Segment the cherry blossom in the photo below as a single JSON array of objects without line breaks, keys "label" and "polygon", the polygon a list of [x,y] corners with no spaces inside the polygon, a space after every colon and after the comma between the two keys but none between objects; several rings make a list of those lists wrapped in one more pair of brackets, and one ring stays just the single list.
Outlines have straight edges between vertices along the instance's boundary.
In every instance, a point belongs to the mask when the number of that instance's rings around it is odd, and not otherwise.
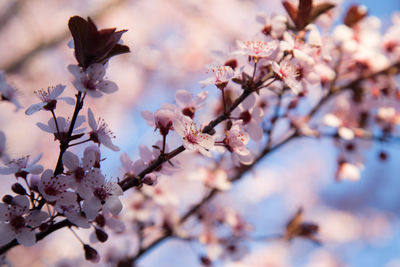
[{"label": "cherry blossom", "polygon": [[37,211],[29,212],[29,199],[25,196],[17,196],[13,198],[12,203],[8,205],[0,203],[0,246],[6,244],[15,238],[16,238],[19,243],[27,246],[31,246],[35,244],[36,240],[35,233],[32,228],[37,227],[48,217],[47,213],[41,211]]},{"label": "cherry blossom", "polygon": [[209,151],[214,145],[214,140],[212,136],[208,134],[202,133],[201,131],[197,130],[196,126],[192,120],[189,117],[185,116],[180,120],[178,119],[174,121],[173,125],[175,130],[179,135],[183,137],[183,146],[187,149],[193,151],[198,151],[202,154],[209,157],[212,155]]},{"label": "cherry blossom", "polygon": [[26,115],[30,115],[34,113],[43,109],[46,110],[53,110],[56,108],[57,100],[62,100],[66,102],[67,104],[74,105],[75,102],[73,98],[69,97],[59,97],[63,92],[65,90],[66,86],[60,84],[56,86],[47,88],[47,91],[43,90],[35,91],[35,93],[42,102],[35,104],[31,105],[25,112]]},{"label": "cherry blossom", "polygon": [[119,198],[123,193],[121,187],[116,183],[107,181],[106,183],[94,188],[93,195],[89,198],[87,198],[83,201],[82,208],[85,213],[87,218],[90,220],[94,219],[98,214],[101,209],[110,212],[115,216],[119,214],[122,209],[122,204]]},{"label": "cherry blossom", "polygon": [[234,163],[238,165],[239,163],[246,164],[251,164],[252,160],[251,152],[246,148],[246,146],[250,140],[248,133],[243,129],[243,120],[238,120],[234,122],[229,130],[225,131],[225,136],[224,143],[229,151],[231,152]]},{"label": "cherry blossom", "polygon": [[131,160],[127,154],[123,152],[124,153],[121,153],[120,159],[122,166],[122,171],[126,177],[134,178],[137,175],[143,170],[145,169],[145,165],[144,163],[141,159],[134,162]]},{"label": "cherry blossom", "polygon": [[[139,150],[140,156],[145,165],[149,165],[153,163],[154,161],[158,159],[161,153],[160,149],[162,146],[162,141],[160,140],[156,142],[155,147],[153,147],[152,152],[147,146],[141,145],[140,144]],[[171,175],[177,167],[178,163],[176,160],[172,159],[170,161],[165,163],[155,170],[156,174],[157,173],[168,175]],[[169,148],[167,144],[166,145],[164,150],[164,154],[169,152]]]},{"label": "cherry blossom", "polygon": [[263,27],[261,31],[264,35],[269,36],[270,36],[274,39],[278,39],[281,38],[287,27],[287,19],[285,16],[279,15],[271,15],[269,16],[263,13],[261,13],[256,16],[256,21],[262,25]]},{"label": "cherry blossom", "polygon": [[361,176],[361,172],[360,167],[358,167],[355,165],[348,162],[340,162],[338,168],[336,175],[336,179],[339,181],[346,180],[354,181],[358,181],[359,180]]},{"label": "cherry blossom", "polygon": [[204,87],[208,84],[212,84],[216,85],[219,89],[224,89],[227,85],[230,80],[238,76],[239,72],[232,69],[232,67],[223,65],[225,66],[221,66],[211,67],[208,72],[208,73],[212,73],[212,77],[210,77],[200,82],[201,85],[202,83],[202,87]]},{"label": "cherry blossom", "polygon": [[[264,114],[262,109],[256,105],[257,96],[253,93],[246,98],[232,113],[233,118],[241,120],[243,125],[245,126],[250,137],[255,141],[260,141],[263,135],[263,131],[260,125],[262,121]],[[234,130],[238,130],[236,127]]]},{"label": "cherry blossom", "polygon": [[207,91],[200,92],[194,99],[192,94],[185,90],[178,90],[175,95],[175,100],[178,106],[180,107],[182,114],[188,116],[189,116],[192,120],[194,116],[196,111],[204,106],[206,99],[208,95]]},{"label": "cherry blossom", "polygon": [[165,136],[170,132],[168,131],[173,130],[173,122],[178,116],[179,118],[177,108],[175,105],[169,104],[165,104],[153,114],[153,113],[149,111],[142,111],[141,114],[144,119],[149,126],[155,127],[155,130],[159,129],[161,135]]},{"label": "cherry blossom", "polygon": [[84,216],[86,215],[81,212],[81,208],[76,201],[67,205],[64,205],[60,204],[55,206],[58,212],[65,215],[69,221],[73,223],[75,225],[81,228],[87,229],[91,226],[88,221],[88,219]]},{"label": "cherry blossom", "polygon": [[101,173],[100,169],[93,167],[96,163],[96,156],[94,152],[84,154],[84,156],[81,163],[78,157],[73,153],[69,151],[66,151],[63,156],[62,160],[64,165],[68,170],[67,175],[71,182],[70,185],[73,189],[76,189],[76,192],[84,199],[91,197],[94,190],[103,184],[105,180],[104,176]]},{"label": "cherry blossom", "polygon": [[242,55],[244,55],[252,57],[257,60],[261,58],[268,59],[274,59],[278,50],[279,42],[277,41],[259,41],[261,40],[255,41],[248,41],[242,42],[244,41],[237,40],[237,46],[241,49],[236,52],[236,53]]},{"label": "cherry blossom", "polygon": [[0,174],[6,175],[9,174],[13,174],[17,177],[19,177],[26,178],[26,177],[29,173],[34,174],[40,174],[43,170],[43,166],[39,164],[35,164],[41,159],[42,155],[42,153],[41,153],[28,164],[29,160],[29,155],[18,159],[15,159],[7,163],[6,164],[7,167],[0,167]]},{"label": "cherry blossom", "polygon": [[226,171],[222,170],[223,169],[218,169],[214,171],[210,171],[204,168],[201,168],[191,175],[189,177],[194,180],[198,180],[202,181],[205,185],[211,188],[215,188],[222,191],[227,190],[229,190],[232,186],[232,185],[228,178]]},{"label": "cherry blossom", "polygon": [[281,50],[292,54],[294,58],[295,58],[300,62],[309,66],[314,64],[314,62],[313,58],[304,51],[305,49],[304,45],[293,37],[292,35],[287,32],[285,32],[283,38],[284,36],[284,40],[280,42],[280,48]]},{"label": "cherry blossom", "polygon": [[118,86],[114,82],[107,80],[103,80],[104,76],[106,72],[104,65],[97,63],[90,65],[84,72],[80,67],[76,65],[69,65],[68,68],[71,73],[75,76],[75,80],[73,83],[75,87],[78,91],[87,93],[89,96],[97,98],[100,97],[105,93],[109,94],[118,91]]},{"label": "cherry blossom", "polygon": [[109,126],[104,122],[105,121],[100,119],[96,122],[94,115],[90,108],[88,110],[88,121],[89,125],[92,130],[89,134],[92,141],[99,144],[99,145],[102,144],[110,149],[114,151],[119,151],[119,148],[112,143],[111,138],[115,138],[115,137],[111,131],[107,128]]},{"label": "cherry blossom", "polygon": [[296,94],[300,93],[302,89],[301,83],[298,79],[300,73],[299,73],[297,68],[293,61],[289,59],[286,57],[281,61],[279,65],[275,62],[272,62],[272,68],[276,75]]},{"label": "cherry blossom", "polygon": [[[40,129],[48,133],[51,133],[55,135],[55,138],[61,140],[67,137],[71,122],[63,117],[58,117],[56,118],[57,124],[55,122],[53,118],[49,119],[47,125],[40,122],[36,124]],[[78,116],[76,120],[74,125],[73,134],[79,134],[83,132],[87,128],[79,128],[85,121],[85,116]]]},{"label": "cherry blossom", "polygon": [[54,177],[53,170],[46,169],[42,174],[38,187],[39,191],[45,199],[49,202],[55,202],[59,205],[67,205],[72,203],[76,201],[77,197],[76,193],[67,190],[70,184],[69,178],[63,175],[58,175]]},{"label": "cherry blossom", "polygon": [[0,100],[7,101],[8,101],[14,104],[16,108],[16,111],[22,108],[17,98],[18,94],[17,95],[17,90],[13,88],[10,84],[7,83],[4,72],[0,70]]}]

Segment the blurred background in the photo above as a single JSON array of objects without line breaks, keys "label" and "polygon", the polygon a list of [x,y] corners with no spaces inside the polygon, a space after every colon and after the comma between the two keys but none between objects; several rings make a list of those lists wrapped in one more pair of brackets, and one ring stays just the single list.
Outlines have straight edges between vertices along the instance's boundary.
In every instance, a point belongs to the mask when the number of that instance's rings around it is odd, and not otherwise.
[{"label": "blurred background", "polygon": [[[58,146],[53,137],[36,127],[37,122],[47,123],[50,115],[42,111],[28,117],[24,113],[25,109],[38,101],[32,91],[61,83],[67,85],[66,95],[74,97],[75,91],[72,85],[72,76],[65,67],[75,63],[72,50],[67,45],[71,38],[67,25],[68,19],[74,15],[93,18],[99,29],[106,28],[129,29],[122,39],[132,52],[112,59],[108,66],[107,77],[118,84],[119,92],[96,100],[88,98],[86,107],[91,107],[95,115],[103,117],[116,136],[114,143],[133,158],[137,157],[139,144],[152,145],[157,137],[140,116],[140,111],[158,109],[162,103],[174,102],[174,91],[185,88],[195,94],[202,90],[198,82],[206,77],[206,66],[215,61],[214,51],[229,52],[235,50],[235,40],[251,39],[262,27],[254,18],[259,12],[285,14],[280,0],[106,0],[2,0],[0,4],[0,68],[6,72],[8,81],[18,89],[21,103],[25,108],[16,113],[14,107],[4,102],[0,105],[0,128],[7,135],[7,153],[12,157],[44,153],[41,163],[47,168],[54,166],[58,155]],[[228,262],[223,266],[384,266],[391,267],[400,266],[400,169],[399,144],[366,144],[365,163],[361,179],[356,182],[335,182],[336,158],[338,152],[331,140],[300,139],[287,145],[260,164],[242,181],[236,184],[231,192],[222,194],[219,200],[231,203],[254,226],[256,234],[263,235],[282,233],[287,222],[300,206],[304,208],[306,219],[317,223],[322,227],[318,237],[324,245],[320,246],[306,240],[295,240],[290,244],[280,241],[257,242],[249,244],[250,252],[241,263]],[[83,252],[69,231],[63,230],[53,234],[32,248],[17,247],[8,253],[8,259],[16,266],[53,266],[63,258],[83,259]],[[196,247],[182,241],[172,240],[161,244],[139,262],[139,266],[200,266]],[[381,19],[382,31],[391,24],[391,13],[400,10],[400,2],[396,0],[368,1],[343,1],[336,14],[339,22],[349,4],[356,3],[367,5],[370,14]],[[104,149],[104,172],[110,177],[120,177],[119,153]],[[12,177],[2,177],[0,192],[4,195],[16,179]],[[58,105],[56,115],[71,116],[72,106]],[[378,153],[383,147],[390,154],[386,162],[378,161]],[[207,87],[211,101],[216,93],[214,87]],[[197,190],[192,186],[187,190]]]}]

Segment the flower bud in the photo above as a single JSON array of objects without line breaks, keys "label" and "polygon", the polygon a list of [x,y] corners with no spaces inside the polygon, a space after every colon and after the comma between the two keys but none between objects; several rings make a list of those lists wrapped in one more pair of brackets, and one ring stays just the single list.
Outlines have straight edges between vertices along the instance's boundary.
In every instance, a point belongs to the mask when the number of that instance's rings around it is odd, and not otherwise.
[{"label": "flower bud", "polygon": [[2,199],[3,202],[7,204],[11,204],[13,200],[13,197],[10,195],[4,195]]},{"label": "flower bud", "polygon": [[100,261],[100,257],[97,251],[93,248],[87,244],[86,243],[83,247],[85,252],[85,259],[94,263],[98,263]]},{"label": "flower bud", "polygon": [[104,231],[98,228],[95,228],[95,233],[98,240],[103,243],[104,242],[106,242],[108,238],[108,234]]},{"label": "flower bud", "polygon": [[14,193],[21,195],[26,195],[26,191],[24,187],[19,183],[14,183],[11,188]]},{"label": "flower bud", "polygon": [[105,225],[105,219],[103,215],[101,214],[100,214],[95,218],[94,222],[95,221],[99,227],[104,227]]}]

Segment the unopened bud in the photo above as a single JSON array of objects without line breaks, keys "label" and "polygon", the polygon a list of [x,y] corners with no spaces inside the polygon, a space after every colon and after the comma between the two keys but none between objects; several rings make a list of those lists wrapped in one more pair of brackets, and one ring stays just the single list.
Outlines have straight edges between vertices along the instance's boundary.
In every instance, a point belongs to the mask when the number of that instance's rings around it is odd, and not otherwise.
[{"label": "unopened bud", "polygon": [[94,222],[95,221],[99,227],[104,227],[105,225],[105,221],[106,223],[104,216],[101,214],[100,214],[95,218]]},{"label": "unopened bud", "polygon": [[98,228],[96,228],[95,231],[96,236],[99,241],[103,243],[104,242],[106,242],[108,238],[108,234],[104,231]]},{"label": "unopened bud", "polygon": [[7,204],[11,204],[13,200],[13,197],[10,195],[5,195],[4,197],[3,195],[2,201]]},{"label": "unopened bud", "polygon": [[86,244],[83,246],[85,253],[85,259],[94,263],[98,263],[100,261],[100,257],[98,253],[95,249],[90,246]]},{"label": "unopened bud", "polygon": [[26,195],[26,191],[24,187],[19,183],[14,183],[11,188],[14,193],[21,195]]}]

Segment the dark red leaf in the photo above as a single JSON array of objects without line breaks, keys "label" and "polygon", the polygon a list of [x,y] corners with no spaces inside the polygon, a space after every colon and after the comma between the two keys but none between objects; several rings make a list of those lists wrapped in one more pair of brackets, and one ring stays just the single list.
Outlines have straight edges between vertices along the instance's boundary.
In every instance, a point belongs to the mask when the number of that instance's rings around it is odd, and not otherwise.
[{"label": "dark red leaf", "polygon": [[352,27],[364,18],[367,14],[367,10],[365,6],[357,5],[352,5],[348,10],[344,19],[344,24],[348,26],[348,27]]},{"label": "dark red leaf", "polygon": [[309,20],[311,14],[312,8],[312,0],[300,0],[297,14],[296,25],[298,30],[302,30],[307,24]]},{"label": "dark red leaf", "polygon": [[291,2],[287,1],[283,1],[282,3],[287,12],[289,16],[296,25],[297,17],[297,13],[298,13],[297,9]]},{"label": "dark red leaf", "polygon": [[335,7],[335,4],[329,3],[323,3],[313,6],[310,17],[309,18],[308,24],[312,23],[314,21],[321,15],[327,12],[331,9]]},{"label": "dark red leaf", "polygon": [[128,46],[117,44],[126,30],[118,31],[114,28],[104,29],[99,31],[93,21],[89,18],[86,20],[78,16],[75,16],[70,19],[68,25],[74,40],[75,56],[80,66],[85,69],[92,64],[97,63],[105,64],[112,56],[130,52],[129,47]]}]

